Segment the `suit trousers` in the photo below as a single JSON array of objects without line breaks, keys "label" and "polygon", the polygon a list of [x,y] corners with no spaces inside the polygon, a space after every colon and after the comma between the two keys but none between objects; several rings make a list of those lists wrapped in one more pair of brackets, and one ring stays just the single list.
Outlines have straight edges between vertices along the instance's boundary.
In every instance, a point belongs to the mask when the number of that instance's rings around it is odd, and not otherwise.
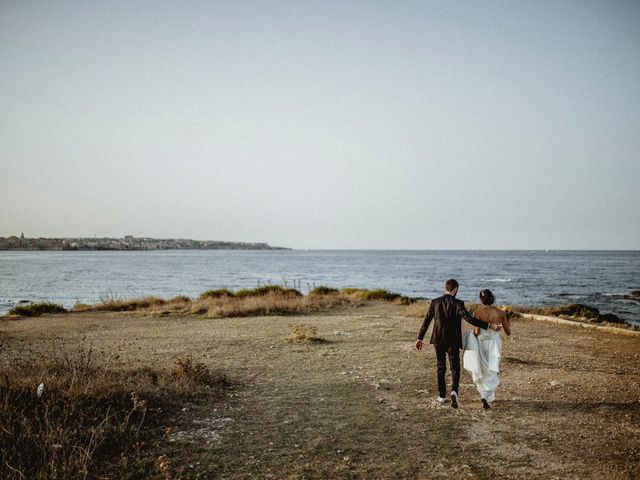
[{"label": "suit trousers", "polygon": [[439,396],[445,399],[446,395],[446,383],[445,379],[446,369],[446,358],[448,355],[452,378],[452,386],[451,391],[458,393],[460,377],[460,351],[458,347],[450,347],[443,345],[435,345],[437,360],[437,376]]}]

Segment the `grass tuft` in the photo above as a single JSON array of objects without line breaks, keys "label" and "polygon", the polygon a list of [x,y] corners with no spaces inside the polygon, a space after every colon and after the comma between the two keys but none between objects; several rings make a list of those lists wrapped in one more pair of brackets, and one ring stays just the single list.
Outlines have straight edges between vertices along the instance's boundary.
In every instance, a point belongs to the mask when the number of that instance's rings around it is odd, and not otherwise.
[{"label": "grass tuft", "polygon": [[430,302],[425,300],[419,300],[421,301],[416,301],[406,306],[405,314],[410,317],[417,317],[424,318],[429,307]]},{"label": "grass tuft", "polygon": [[354,288],[348,287],[346,288],[341,288],[340,292],[346,295],[351,295],[365,292],[368,290],[360,288]]},{"label": "grass tuft", "polygon": [[326,341],[318,336],[318,328],[316,325],[308,324],[296,324],[291,327],[291,335],[288,341],[296,343],[321,343]]},{"label": "grass tuft", "polygon": [[233,292],[232,292],[227,289],[218,289],[214,290],[208,290],[199,295],[200,300],[201,299],[212,298],[218,298],[231,297],[233,296]]},{"label": "grass tuft", "polygon": [[11,315],[16,315],[32,317],[45,314],[60,313],[64,313],[68,311],[60,305],[52,302],[38,302],[36,303],[32,303],[11,308],[8,313]]},{"label": "grass tuft", "polygon": [[178,295],[168,300],[167,303],[172,304],[188,303],[192,300],[187,296],[183,295]]},{"label": "grass tuft", "polygon": [[309,292],[309,295],[333,295],[338,294],[341,292],[337,289],[326,286],[318,286]]}]

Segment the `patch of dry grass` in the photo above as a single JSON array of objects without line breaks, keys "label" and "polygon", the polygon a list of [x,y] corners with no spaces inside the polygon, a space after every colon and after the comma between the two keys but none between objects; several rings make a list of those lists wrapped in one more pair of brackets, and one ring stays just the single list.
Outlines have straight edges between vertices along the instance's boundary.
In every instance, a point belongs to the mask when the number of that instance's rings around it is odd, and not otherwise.
[{"label": "patch of dry grass", "polygon": [[151,367],[122,369],[108,361],[103,363],[96,362],[91,348],[81,344],[76,351],[58,356],[32,358],[0,367],[0,479],[39,479],[95,478],[100,475],[112,475],[117,473],[117,478],[136,478],[154,476],[153,463],[145,459],[152,439],[162,435],[162,422],[170,412],[176,409],[180,400],[221,393],[226,384],[225,378],[188,358],[178,361],[173,369],[160,369]]},{"label": "patch of dry grass", "polygon": [[292,342],[299,343],[318,343],[326,341],[318,336],[318,326],[311,324],[306,324],[302,323],[300,324],[296,324],[291,327],[291,336],[288,340]]},{"label": "patch of dry grass", "polygon": [[409,317],[424,317],[429,307],[430,302],[425,300],[419,300],[421,301],[416,301],[406,306],[405,311],[404,309],[404,314]]},{"label": "patch of dry grass", "polygon": [[170,302],[161,298],[153,296],[148,296],[140,298],[124,300],[126,299],[106,298],[97,304],[91,305],[77,303],[72,310],[78,312],[87,311],[132,311],[154,307],[162,306],[168,303],[176,303],[173,298]]},{"label": "patch of dry grass", "polygon": [[285,296],[275,293],[268,294],[254,297],[250,296],[226,298],[211,298],[194,302],[191,306],[191,313],[204,314],[208,317],[217,318],[248,316],[259,316],[305,314],[333,308],[358,305],[362,302],[343,296],[328,295],[324,296]]},{"label": "patch of dry grass", "polygon": [[152,314],[166,315],[171,314],[189,314],[204,315],[211,318],[222,318],[246,316],[291,315],[306,314],[336,308],[361,305],[367,302],[388,302],[397,304],[410,305],[414,303],[414,299],[382,290],[348,289],[341,291],[327,287],[316,288],[307,295],[302,295],[298,290],[271,285],[249,290],[241,290],[234,292],[224,289],[204,291],[196,300],[185,296],[178,296],[168,300],[151,296],[129,300],[108,298],[95,305],[76,304],[73,310],[77,312],[100,311],[130,311],[145,310]]}]

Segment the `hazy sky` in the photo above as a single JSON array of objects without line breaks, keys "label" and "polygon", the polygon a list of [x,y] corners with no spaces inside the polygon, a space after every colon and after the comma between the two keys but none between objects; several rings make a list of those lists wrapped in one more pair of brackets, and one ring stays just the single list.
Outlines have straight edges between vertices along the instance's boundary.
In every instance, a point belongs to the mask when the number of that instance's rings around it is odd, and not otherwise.
[{"label": "hazy sky", "polygon": [[118,236],[127,235],[267,242],[297,248],[463,248],[640,249],[640,3],[633,1],[378,2],[318,1],[195,2],[123,1],[34,2],[0,0],[0,236]]}]

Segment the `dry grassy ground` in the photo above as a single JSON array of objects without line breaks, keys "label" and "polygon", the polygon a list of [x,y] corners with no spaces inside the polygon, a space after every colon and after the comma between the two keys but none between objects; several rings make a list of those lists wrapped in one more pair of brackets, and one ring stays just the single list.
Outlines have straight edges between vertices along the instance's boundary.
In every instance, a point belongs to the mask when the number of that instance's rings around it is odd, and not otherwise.
[{"label": "dry grassy ground", "polygon": [[[513,319],[513,336],[505,341],[498,399],[490,411],[484,412],[468,374],[463,370],[459,410],[436,404],[435,354],[432,347],[419,354],[412,348],[422,319],[407,315],[415,308],[377,302],[355,308],[303,316],[210,319],[189,315],[146,315],[142,313],[80,313],[37,318],[0,320],[0,361],[6,362],[42,351],[72,349],[84,336],[98,354],[132,365],[170,365],[187,355],[225,373],[235,383],[225,401],[214,406],[185,404],[166,437],[167,463],[185,478],[483,478],[640,478],[640,337],[628,337],[524,319]],[[320,342],[300,343],[288,341],[293,324],[315,324]]]}]

